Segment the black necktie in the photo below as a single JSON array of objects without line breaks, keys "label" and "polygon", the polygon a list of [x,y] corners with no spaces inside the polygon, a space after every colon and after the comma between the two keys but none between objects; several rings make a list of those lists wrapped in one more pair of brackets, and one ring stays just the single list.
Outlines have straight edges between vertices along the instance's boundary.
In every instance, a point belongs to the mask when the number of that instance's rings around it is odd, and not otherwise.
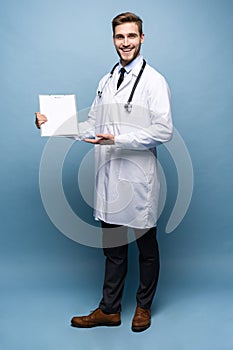
[{"label": "black necktie", "polygon": [[126,71],[124,67],[123,66],[120,70],[120,74],[117,84],[117,90],[119,88],[124,79],[124,74]]}]

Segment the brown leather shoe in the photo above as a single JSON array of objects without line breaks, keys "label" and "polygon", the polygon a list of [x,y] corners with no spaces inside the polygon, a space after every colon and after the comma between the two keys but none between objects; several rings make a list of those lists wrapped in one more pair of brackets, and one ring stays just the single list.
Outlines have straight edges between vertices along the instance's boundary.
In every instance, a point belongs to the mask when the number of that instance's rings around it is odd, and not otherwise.
[{"label": "brown leather shoe", "polygon": [[145,330],[150,327],[151,323],[151,313],[149,309],[144,309],[138,306],[137,306],[132,323],[132,331],[136,332],[140,332]]},{"label": "brown leather shoe", "polygon": [[119,326],[121,323],[120,313],[111,314],[107,314],[103,312],[100,308],[97,308],[97,309],[90,313],[89,315],[85,316],[79,316],[73,317],[71,321],[71,325],[74,327],[84,328],[88,328],[100,326]]}]

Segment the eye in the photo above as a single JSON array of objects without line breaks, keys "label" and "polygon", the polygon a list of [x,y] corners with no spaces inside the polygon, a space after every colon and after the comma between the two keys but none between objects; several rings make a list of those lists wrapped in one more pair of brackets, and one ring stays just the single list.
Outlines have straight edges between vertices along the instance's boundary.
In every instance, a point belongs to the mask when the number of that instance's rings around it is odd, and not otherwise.
[{"label": "eye", "polygon": [[130,33],[128,36],[128,38],[132,39],[137,38],[137,34],[135,33]]},{"label": "eye", "polygon": [[124,36],[120,34],[116,35],[115,34],[115,39],[119,40],[123,40],[124,38]]}]

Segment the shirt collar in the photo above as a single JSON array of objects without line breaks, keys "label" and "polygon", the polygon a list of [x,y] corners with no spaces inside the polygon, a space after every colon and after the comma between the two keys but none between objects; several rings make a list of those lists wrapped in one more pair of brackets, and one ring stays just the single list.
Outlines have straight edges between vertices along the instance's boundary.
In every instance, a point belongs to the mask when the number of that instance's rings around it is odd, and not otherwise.
[{"label": "shirt collar", "polygon": [[[132,61],[130,63],[124,67],[126,71],[127,74],[129,74],[132,69],[144,58],[142,57],[144,56],[140,55],[138,56]],[[122,69],[122,65],[119,61],[118,72],[120,72],[121,67]]]}]

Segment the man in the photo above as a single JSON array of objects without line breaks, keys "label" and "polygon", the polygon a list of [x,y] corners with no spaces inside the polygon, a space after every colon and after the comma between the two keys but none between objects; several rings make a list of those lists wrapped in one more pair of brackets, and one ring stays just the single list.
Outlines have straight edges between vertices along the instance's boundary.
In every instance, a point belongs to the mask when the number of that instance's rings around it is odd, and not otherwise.
[{"label": "man", "polygon": [[[96,190],[94,215],[96,219],[100,220],[103,232],[103,248],[106,259],[103,295],[98,308],[86,316],[77,316],[72,318],[71,323],[74,327],[118,326],[121,322],[121,302],[127,269],[127,227],[133,227],[139,252],[140,282],[136,297],[137,304],[132,323],[132,330],[136,332],[144,331],[151,325],[151,314],[150,309],[156,289],[159,273],[159,254],[156,236],[157,213],[159,190],[159,181],[157,173],[156,146],[164,142],[169,141],[172,135],[172,126],[169,89],[165,80],[158,72],[147,64],[140,53],[141,45],[144,41],[144,35],[142,29],[142,20],[134,14],[127,12],[116,16],[112,22],[114,46],[120,58],[119,64],[100,81],[97,94],[86,122],[80,123],[80,139],[95,145]],[[48,119],[37,111],[36,116],[36,123],[38,127]]]}]

